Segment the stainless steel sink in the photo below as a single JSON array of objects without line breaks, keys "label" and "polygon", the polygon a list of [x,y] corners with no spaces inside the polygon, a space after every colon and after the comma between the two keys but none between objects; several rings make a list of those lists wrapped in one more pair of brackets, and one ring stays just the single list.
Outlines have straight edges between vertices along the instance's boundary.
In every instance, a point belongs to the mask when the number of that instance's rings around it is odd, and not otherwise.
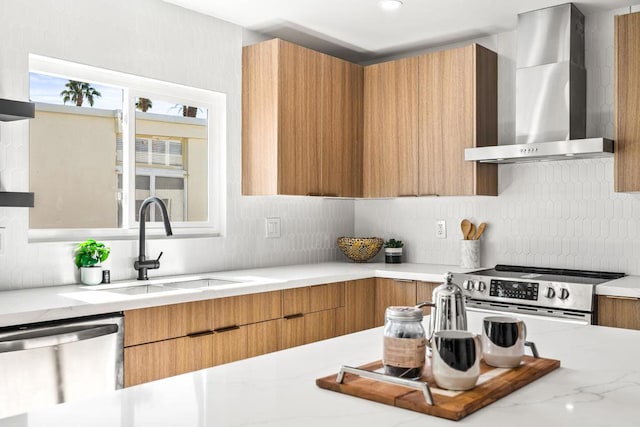
[{"label": "stainless steel sink", "polygon": [[165,287],[160,285],[138,285],[134,286],[131,286],[116,288],[106,290],[111,293],[116,293],[126,295],[131,295],[152,294],[166,292],[175,291],[174,288]]},{"label": "stainless steel sink", "polygon": [[165,283],[165,286],[168,287],[182,289],[204,289],[212,287],[230,285],[238,284],[239,283],[243,283],[243,281],[237,281],[233,280],[210,278],[212,279],[206,279],[190,281],[170,283]]}]

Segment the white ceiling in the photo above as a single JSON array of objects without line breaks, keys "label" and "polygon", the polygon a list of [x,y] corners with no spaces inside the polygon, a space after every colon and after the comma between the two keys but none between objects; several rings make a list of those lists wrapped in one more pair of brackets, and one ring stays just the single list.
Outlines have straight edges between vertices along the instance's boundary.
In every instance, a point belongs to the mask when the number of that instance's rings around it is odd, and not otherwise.
[{"label": "white ceiling", "polygon": [[[516,29],[517,14],[566,2],[560,0],[404,0],[404,6],[394,12],[383,12],[378,5],[379,0],[163,0],[192,10],[210,15],[271,36],[279,37],[358,62],[365,61],[406,51],[447,44]],[[640,0],[583,0],[573,3],[585,14],[614,9],[639,3]]]}]

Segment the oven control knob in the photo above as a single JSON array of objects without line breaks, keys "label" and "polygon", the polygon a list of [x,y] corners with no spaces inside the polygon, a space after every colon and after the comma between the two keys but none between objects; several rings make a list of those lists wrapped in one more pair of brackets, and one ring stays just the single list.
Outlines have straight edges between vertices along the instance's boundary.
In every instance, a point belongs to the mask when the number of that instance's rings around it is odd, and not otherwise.
[{"label": "oven control knob", "polygon": [[473,280],[465,280],[463,283],[463,288],[466,290],[472,291],[474,288],[474,284]]},{"label": "oven control knob", "polygon": [[545,296],[550,299],[555,297],[555,290],[553,288],[549,287],[546,291]]},{"label": "oven control knob", "polygon": [[485,282],[481,281],[478,281],[477,286],[477,290],[480,292],[484,292],[486,290],[486,286]]},{"label": "oven control knob", "polygon": [[569,291],[565,288],[561,288],[560,293],[560,294],[558,297],[559,299],[564,300],[568,299],[569,295]]}]

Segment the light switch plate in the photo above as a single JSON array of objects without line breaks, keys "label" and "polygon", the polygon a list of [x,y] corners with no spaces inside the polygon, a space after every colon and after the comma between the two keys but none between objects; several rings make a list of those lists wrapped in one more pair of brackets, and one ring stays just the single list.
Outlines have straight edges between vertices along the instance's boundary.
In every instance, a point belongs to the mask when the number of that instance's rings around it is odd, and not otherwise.
[{"label": "light switch plate", "polygon": [[446,238],[446,221],[444,220],[438,220],[436,223],[436,237],[438,238],[442,238],[442,239]]},{"label": "light switch plate", "polygon": [[278,217],[267,217],[266,220],[266,238],[281,238],[281,219]]}]

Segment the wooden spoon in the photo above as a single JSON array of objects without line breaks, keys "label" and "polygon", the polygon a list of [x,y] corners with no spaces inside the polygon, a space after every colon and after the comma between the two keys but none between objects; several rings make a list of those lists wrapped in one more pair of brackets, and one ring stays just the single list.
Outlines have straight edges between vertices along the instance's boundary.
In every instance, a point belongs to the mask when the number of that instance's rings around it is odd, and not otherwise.
[{"label": "wooden spoon", "polygon": [[463,219],[461,223],[461,228],[464,240],[467,240],[467,237],[471,229],[471,224],[469,220],[465,219]]},{"label": "wooden spoon", "polygon": [[472,223],[471,222],[471,226],[466,238],[466,240],[473,240],[476,233],[476,228],[474,224]]},{"label": "wooden spoon", "polygon": [[475,232],[474,240],[479,240],[479,239],[483,233],[487,225],[486,223],[481,223],[478,227],[476,234]]}]

